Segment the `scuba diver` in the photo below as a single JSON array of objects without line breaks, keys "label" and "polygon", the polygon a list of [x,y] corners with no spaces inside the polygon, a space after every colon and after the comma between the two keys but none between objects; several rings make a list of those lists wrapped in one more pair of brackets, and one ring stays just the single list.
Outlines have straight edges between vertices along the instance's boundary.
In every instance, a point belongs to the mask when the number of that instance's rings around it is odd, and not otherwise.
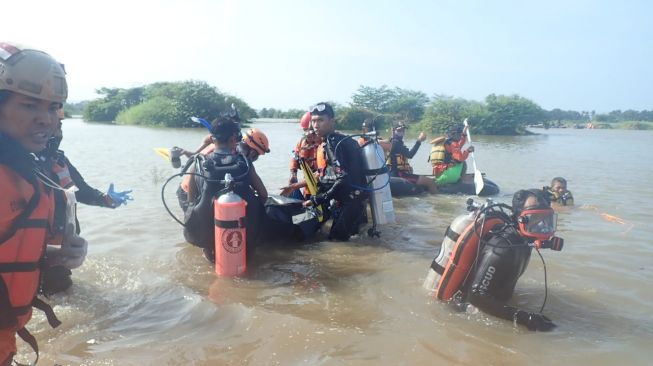
[{"label": "scuba diver", "polygon": [[[241,138],[239,118],[222,115],[213,121],[211,132],[214,149],[206,155],[198,154],[189,159],[182,171],[185,175],[178,192],[181,207],[185,210],[184,237],[189,243],[202,248],[207,259],[215,262],[214,209],[214,199],[229,188],[247,203],[246,208],[245,228],[247,241],[248,259],[255,248],[265,241],[279,240],[283,238],[303,240],[304,234],[299,227],[287,222],[283,222],[267,216],[265,205],[268,198],[267,191],[251,162],[260,156],[270,152],[267,136],[255,128],[251,129]],[[227,175],[231,176],[233,180],[231,187],[226,186]]]},{"label": "scuba diver", "polygon": [[318,148],[317,158],[319,175],[318,193],[304,202],[304,207],[329,204],[332,199],[336,202],[331,212],[333,220],[328,239],[347,241],[351,235],[358,234],[361,222],[365,216],[365,209],[364,200],[368,195],[359,188],[367,186],[366,178],[363,173],[363,163],[359,145],[351,138],[335,131],[335,115],[332,106],[324,101],[315,105],[311,110],[311,119],[313,127],[320,138],[324,141]]},{"label": "scuba diver", "polygon": [[303,131],[303,134],[293,151],[293,156],[290,163],[290,171],[291,175],[288,184],[297,183],[297,174],[299,167],[298,159],[301,158],[307,162],[312,171],[316,171],[317,169],[316,155],[318,146],[320,142],[315,132],[311,127],[311,116],[310,112],[306,112],[302,117],[300,121],[300,125]]},{"label": "scuba diver", "polygon": [[[75,248],[68,248],[64,251],[61,245],[66,230],[74,230],[66,226],[73,225],[76,234],[80,233],[79,221],[76,216],[75,201],[89,205],[109,208],[113,209],[134,199],[130,196],[131,190],[115,192],[113,182],[109,186],[108,191],[104,193],[88,185],[79,172],[71,163],[59,147],[63,138],[62,127],[62,121],[65,117],[62,107],[57,112],[57,123],[53,135],[48,141],[46,148],[39,153],[38,157],[41,165],[46,172],[50,172],[49,177],[64,190],[54,190],[55,207],[54,224],[51,230],[53,237],[48,244],[47,253],[51,265],[44,268],[42,290],[47,296],[67,289],[72,285],[71,270],[80,266],[85,259],[87,248],[87,242]],[[73,217],[68,217],[67,206],[72,205],[70,212]],[[74,197],[67,198],[66,190],[74,194]]]},{"label": "scuba diver", "polygon": [[470,153],[474,151],[473,145],[463,151],[462,148],[466,142],[466,128],[459,124],[454,124],[448,129],[446,139],[437,138],[430,142],[434,145],[430,153],[429,160],[433,168],[433,174],[436,178],[437,185],[443,185],[456,183],[460,180],[461,176],[465,174],[465,161]]},{"label": "scuba diver", "polygon": [[556,325],[542,313],[544,303],[539,313],[527,311],[507,304],[513,293],[518,279],[526,270],[533,246],[537,249],[548,248],[558,251],[562,249],[563,239],[554,236],[556,227],[556,215],[547,197],[540,189],[519,190],[513,195],[512,206],[490,203],[480,207],[474,205],[472,200],[468,200],[470,214],[462,215],[455,219],[447,229],[439,254],[433,261],[423,286],[429,290],[435,290],[435,296],[438,300],[449,301],[461,311],[473,311],[475,307],[488,314],[525,326],[532,331],[549,331]]},{"label": "scuba diver", "polygon": [[378,132],[375,119],[368,118],[363,121],[361,128],[362,134],[363,135],[359,137],[358,142],[360,146],[363,146],[373,138],[368,135],[371,132],[377,132],[376,139],[377,143],[381,146],[385,154],[389,153],[392,147],[391,142],[382,138],[378,137]]},{"label": "scuba diver", "polygon": [[[38,358],[38,347],[35,339],[24,326],[31,320],[33,306],[45,312],[49,324],[54,328],[60,324],[51,307],[37,297],[40,292],[41,271],[46,260],[45,250],[50,234],[48,228],[53,227],[54,207],[53,189],[61,189],[52,184],[34,155],[44,149],[55,128],[57,111],[67,99],[68,90],[63,65],[44,52],[0,41],[0,193],[0,277],[0,365],[11,365],[16,351],[16,334],[28,343],[36,353],[36,362]],[[72,241],[67,235],[61,244],[65,247],[78,244],[79,236]]]},{"label": "scuba diver", "polygon": [[[301,166],[300,159],[306,163],[307,169],[311,171],[303,174],[312,174],[317,171],[317,151],[320,140],[315,131],[311,126],[311,116],[310,112],[306,112],[300,120],[300,125],[303,131],[303,134],[293,151],[290,163],[290,176],[288,186],[283,188],[282,195],[289,195],[294,198],[305,200],[310,194],[305,187],[305,182],[298,183],[297,173]],[[304,189],[303,194],[300,190],[300,187]]]},{"label": "scuba diver", "polygon": [[564,206],[570,206],[574,204],[574,199],[572,194],[567,188],[567,182],[565,178],[561,177],[556,177],[552,179],[550,187],[543,187],[543,191],[548,194],[552,202]]},{"label": "scuba diver", "polygon": [[[225,188],[224,184],[219,182],[224,180],[227,172],[237,179],[233,190],[248,203],[247,212],[248,227],[247,232],[250,244],[248,250],[257,240],[258,228],[262,219],[263,212],[262,207],[264,200],[256,195],[258,188],[267,195],[265,188],[261,186],[255,187],[253,182],[261,182],[260,178],[251,167],[250,161],[243,155],[236,151],[239,143],[240,126],[239,121],[226,115],[222,115],[213,121],[211,133],[214,146],[212,150],[195,156],[186,163],[186,167],[190,167],[189,174],[185,175],[178,191],[178,196],[182,208],[185,212],[185,219],[184,236],[189,243],[203,248],[206,257],[211,260],[214,258],[213,201],[218,192]],[[253,175],[257,175],[257,179],[252,179]]]},{"label": "scuba diver", "polygon": [[403,122],[399,122],[392,130],[391,147],[386,164],[390,170],[391,177],[400,177],[411,183],[426,189],[431,193],[437,193],[437,187],[433,179],[426,176],[422,176],[413,174],[413,170],[408,161],[416,154],[422,142],[426,139],[426,135],[422,131],[419,135],[413,147],[409,150],[403,140],[405,132],[406,126]]}]

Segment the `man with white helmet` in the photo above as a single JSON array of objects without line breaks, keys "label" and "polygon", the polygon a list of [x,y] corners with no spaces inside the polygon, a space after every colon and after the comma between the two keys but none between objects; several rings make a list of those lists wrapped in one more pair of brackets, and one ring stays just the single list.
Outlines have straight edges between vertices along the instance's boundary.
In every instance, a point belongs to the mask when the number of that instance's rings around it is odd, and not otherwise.
[{"label": "man with white helmet", "polygon": [[[0,365],[10,365],[16,352],[15,334],[19,335],[36,350],[36,341],[25,328],[26,323],[30,320],[33,306],[45,311],[52,327],[59,324],[50,307],[38,298],[41,268],[44,257],[44,249],[49,239],[49,228],[53,221],[54,212],[53,185],[38,165],[34,154],[44,149],[53,132],[57,117],[57,111],[67,99],[67,86],[63,66],[46,53],[0,41],[0,193],[0,284]],[[63,246],[69,244],[65,237]]]}]

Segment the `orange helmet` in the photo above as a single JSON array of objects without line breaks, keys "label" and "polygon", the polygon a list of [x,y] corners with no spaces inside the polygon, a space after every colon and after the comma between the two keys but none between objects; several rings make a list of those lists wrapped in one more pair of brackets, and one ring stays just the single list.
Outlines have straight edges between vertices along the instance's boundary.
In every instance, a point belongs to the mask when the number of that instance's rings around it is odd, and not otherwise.
[{"label": "orange helmet", "polygon": [[302,117],[300,120],[300,125],[303,130],[305,130],[309,129],[310,124],[311,120],[311,114],[310,112],[306,112]]},{"label": "orange helmet", "polygon": [[268,139],[266,135],[262,132],[256,128],[252,128],[244,135],[243,141],[251,148],[258,152],[259,155],[263,155],[270,152]]}]

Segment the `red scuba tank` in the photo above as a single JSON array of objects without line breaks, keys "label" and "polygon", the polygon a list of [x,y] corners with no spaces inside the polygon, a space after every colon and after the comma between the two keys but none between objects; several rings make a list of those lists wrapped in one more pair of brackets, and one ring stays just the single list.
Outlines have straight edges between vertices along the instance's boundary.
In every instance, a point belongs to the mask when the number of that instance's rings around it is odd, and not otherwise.
[{"label": "red scuba tank", "polygon": [[238,195],[232,192],[228,192],[220,196],[214,200],[215,240],[215,271],[218,276],[237,276],[243,274],[246,270],[246,225],[245,220],[247,203]]}]

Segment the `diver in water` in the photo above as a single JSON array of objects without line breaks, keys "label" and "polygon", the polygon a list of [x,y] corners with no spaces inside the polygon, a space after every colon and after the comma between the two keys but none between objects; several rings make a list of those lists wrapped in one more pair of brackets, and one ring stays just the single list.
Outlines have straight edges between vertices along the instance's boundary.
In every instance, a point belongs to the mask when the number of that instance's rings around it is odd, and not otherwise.
[{"label": "diver in water", "polygon": [[[254,247],[258,239],[259,228],[264,214],[263,203],[267,197],[267,192],[251,163],[246,156],[237,151],[237,147],[240,141],[240,128],[239,121],[227,115],[222,115],[213,121],[211,132],[214,149],[206,154],[199,154],[186,164],[192,164],[188,172],[192,174],[185,175],[178,192],[180,203],[185,212],[185,220],[184,235],[187,241],[203,249],[207,258],[212,260],[214,256],[214,217],[213,200],[218,193],[225,188],[224,182],[226,174],[230,174],[235,180],[233,191],[247,202],[247,226],[248,250]],[[270,150],[267,147],[267,138],[258,144],[265,145],[261,149],[261,155]],[[263,134],[258,132],[258,136]]]},{"label": "diver in water", "polygon": [[572,194],[567,188],[567,182],[565,178],[561,177],[556,177],[552,179],[550,187],[543,187],[543,191],[548,194],[552,202],[564,206],[570,206],[574,204],[574,199]]},{"label": "diver in water", "polygon": [[363,221],[365,208],[364,204],[367,194],[360,189],[367,186],[367,182],[363,172],[363,163],[359,145],[351,138],[335,131],[335,112],[330,104],[322,102],[315,105],[311,110],[311,121],[316,132],[323,142],[319,147],[317,155],[318,169],[320,175],[317,194],[304,202],[304,207],[327,205],[334,199],[332,215],[333,220],[328,239],[347,241],[353,235],[358,234],[360,225]]},{"label": "diver in water", "polygon": [[[470,305],[486,313],[524,326],[533,331],[549,331],[556,326],[548,317],[540,313],[530,312],[507,304],[513,293],[518,279],[526,270],[531,254],[532,248],[550,248],[554,250],[562,250],[562,239],[555,237],[556,216],[546,195],[539,189],[517,191],[513,197],[511,216],[502,211],[489,210],[494,206],[480,212],[484,218],[480,219],[471,214],[466,216],[472,218],[466,222],[457,218],[447,230],[440,254],[432,263],[430,273],[438,273],[440,276],[435,296],[442,301],[450,301],[461,310],[471,310]],[[424,286],[432,291],[435,287],[427,275]],[[479,226],[482,233],[482,240],[478,240]]]},{"label": "diver in water", "polygon": [[[48,171],[53,182],[57,183],[61,188],[68,189],[75,187],[74,201],[88,205],[115,209],[133,199],[130,194],[131,190],[115,192],[113,182],[109,186],[108,191],[104,193],[92,187],[88,184],[59,147],[63,138],[62,123],[65,114],[62,107],[57,112],[57,122],[55,130],[45,149],[38,154],[39,161],[45,171]],[[63,250],[61,246],[68,224],[74,222],[75,235],[80,233],[79,221],[76,216],[76,210],[72,210],[74,217],[67,217],[66,211],[68,200],[63,190],[54,190],[55,207],[54,224],[51,230],[52,236],[48,248],[49,265],[43,270],[43,282],[42,289],[44,293],[50,295],[67,289],[72,285],[71,270],[80,266],[85,259],[87,248],[86,242],[74,249],[70,248]]]}]

